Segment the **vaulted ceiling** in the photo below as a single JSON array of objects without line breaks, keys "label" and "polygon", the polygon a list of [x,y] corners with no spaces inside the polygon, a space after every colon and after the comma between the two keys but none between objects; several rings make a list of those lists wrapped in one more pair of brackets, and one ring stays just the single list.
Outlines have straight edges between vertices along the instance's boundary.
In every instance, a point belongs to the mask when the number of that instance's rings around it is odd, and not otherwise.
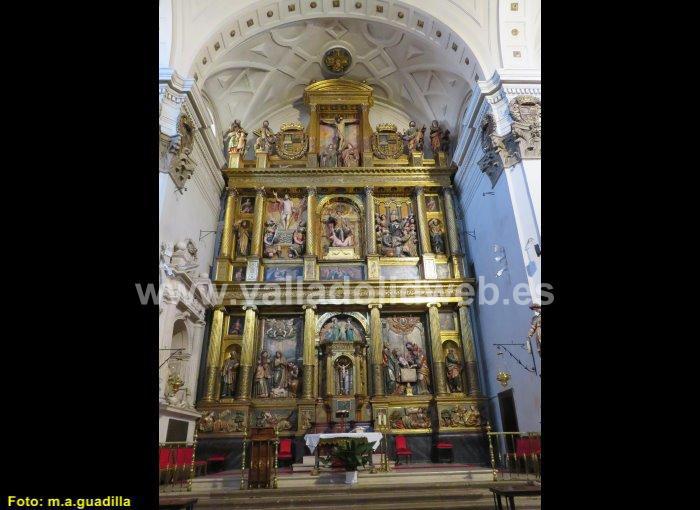
[{"label": "vaulted ceiling", "polygon": [[325,18],[299,21],[265,31],[249,38],[220,57],[204,78],[204,92],[211,102],[220,129],[227,127],[234,119],[239,119],[248,130],[259,127],[263,120],[269,119],[275,130],[281,121],[296,120],[305,121],[306,115],[301,100],[304,88],[314,80],[326,79],[322,64],[323,54],[332,47],[344,47],[352,56],[352,64],[344,78],[365,81],[374,88],[375,110],[383,112],[382,121],[388,117],[400,126],[410,118],[424,124],[436,119],[455,134],[459,117],[465,106],[478,70],[466,49],[449,51],[429,40],[388,25],[359,19],[332,19]]}]

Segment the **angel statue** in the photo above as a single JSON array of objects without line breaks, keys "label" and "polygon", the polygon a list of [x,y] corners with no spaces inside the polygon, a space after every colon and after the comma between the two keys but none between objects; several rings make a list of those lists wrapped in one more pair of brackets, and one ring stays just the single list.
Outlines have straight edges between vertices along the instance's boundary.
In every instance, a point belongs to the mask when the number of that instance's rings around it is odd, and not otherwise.
[{"label": "angel statue", "polygon": [[272,153],[276,142],[275,134],[273,132],[269,127],[269,123],[266,119],[263,123],[261,128],[252,132],[258,137],[255,146],[255,151],[262,151]]},{"label": "angel statue", "polygon": [[403,141],[404,140],[406,148],[409,153],[415,151],[423,151],[423,140],[426,129],[425,125],[420,129],[421,130],[417,129],[415,121],[410,121],[409,126],[402,136]]}]

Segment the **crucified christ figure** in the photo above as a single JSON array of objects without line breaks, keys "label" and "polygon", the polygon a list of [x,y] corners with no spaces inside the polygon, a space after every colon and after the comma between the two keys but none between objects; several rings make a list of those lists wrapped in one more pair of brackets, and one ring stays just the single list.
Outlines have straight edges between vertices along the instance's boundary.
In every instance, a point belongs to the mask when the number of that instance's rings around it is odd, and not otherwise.
[{"label": "crucified christ figure", "polygon": [[340,152],[344,149],[346,144],[345,135],[345,129],[346,125],[359,123],[359,119],[348,120],[344,119],[342,115],[336,115],[334,121],[324,121],[322,118],[320,121],[322,124],[329,125],[334,127],[337,133],[338,145],[337,143],[336,152]]}]

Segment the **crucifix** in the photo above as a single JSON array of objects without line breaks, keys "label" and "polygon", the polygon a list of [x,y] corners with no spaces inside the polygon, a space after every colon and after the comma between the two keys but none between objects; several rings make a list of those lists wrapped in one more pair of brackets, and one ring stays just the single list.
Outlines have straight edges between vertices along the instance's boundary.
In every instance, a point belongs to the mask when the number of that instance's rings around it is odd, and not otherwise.
[{"label": "crucifix", "polygon": [[323,124],[335,127],[338,141],[337,145],[336,150],[338,152],[342,151],[345,147],[345,129],[346,125],[359,123],[359,119],[347,120],[342,116],[338,114],[335,117],[333,121],[325,121],[322,119],[319,121]]}]

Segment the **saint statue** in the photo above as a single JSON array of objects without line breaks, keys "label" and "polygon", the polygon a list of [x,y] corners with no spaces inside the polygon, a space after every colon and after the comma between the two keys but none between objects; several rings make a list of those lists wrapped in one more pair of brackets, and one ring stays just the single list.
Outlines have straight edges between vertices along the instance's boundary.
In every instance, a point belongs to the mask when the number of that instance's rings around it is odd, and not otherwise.
[{"label": "saint statue", "polygon": [[281,352],[282,351],[277,351],[273,360],[273,373],[274,371],[272,388],[277,389],[287,389],[288,385],[288,365],[287,361]]},{"label": "saint statue", "polygon": [[462,390],[461,374],[462,368],[462,364],[459,359],[453,348],[449,348],[446,358],[446,368],[448,385],[451,393],[461,392]]},{"label": "saint statue", "polygon": [[221,397],[233,397],[235,392],[238,367],[240,366],[235,350],[231,350],[229,358],[225,360],[222,369],[222,386]]},{"label": "saint statue", "polygon": [[350,120],[346,120],[340,115],[336,115],[333,121],[324,121],[322,118],[320,121],[322,124],[329,125],[334,127],[336,132],[336,138],[337,142],[335,145],[335,152],[339,153],[344,150],[346,145],[345,130],[346,125],[359,123],[359,119]]},{"label": "saint statue", "polygon": [[269,353],[264,349],[261,353],[254,377],[254,396],[264,398],[270,397],[270,389],[271,373],[269,363]]},{"label": "saint statue", "polygon": [[414,121],[410,121],[408,129],[403,133],[402,139],[404,140],[406,149],[410,153],[414,151],[418,151],[422,152],[423,148],[423,138],[426,129],[424,125],[419,131],[416,127],[416,123]]},{"label": "saint statue", "polygon": [[397,378],[396,376],[398,363],[387,345],[385,344],[383,349],[382,358],[382,363],[384,371],[384,377],[385,391],[387,395],[393,395],[397,386]]},{"label": "saint statue", "polygon": [[258,136],[255,146],[255,151],[262,151],[270,153],[273,151],[274,145],[276,142],[275,134],[273,132],[269,127],[269,123],[266,119],[262,125],[262,127],[258,130],[253,131],[254,134]]},{"label": "saint statue", "polygon": [[321,167],[337,167],[337,153],[334,144],[330,143],[322,150],[320,158]]},{"label": "saint statue", "polygon": [[443,134],[442,134],[440,150],[445,153],[449,153],[450,147],[450,130],[445,130]]},{"label": "saint statue", "polygon": [[346,148],[342,150],[341,156],[342,158],[343,166],[348,167],[357,167],[359,164],[359,155],[356,147],[354,147],[352,143],[348,143]]},{"label": "saint statue", "polygon": [[243,256],[249,255],[250,241],[250,222],[246,220],[242,220],[237,226],[236,230],[238,237],[237,243],[238,255]]},{"label": "saint statue", "polygon": [[229,153],[244,153],[246,148],[247,138],[247,132],[242,128],[239,120],[234,120],[229,129],[223,136],[223,138],[227,145],[227,149]]},{"label": "saint statue", "polygon": [[326,235],[333,247],[350,247],[354,246],[354,235],[348,224],[347,219],[343,218],[342,221],[342,225],[339,225],[339,220],[332,216],[329,216],[325,222],[327,230]]},{"label": "saint statue", "polygon": [[445,254],[445,244],[443,234],[444,234],[441,223],[438,219],[431,219],[428,223],[430,234],[431,245],[434,253],[439,254]]},{"label": "saint statue", "polygon": [[188,273],[192,273],[195,272],[199,265],[197,254],[197,248],[193,241],[188,239],[188,240],[177,242],[174,246],[173,254],[170,259],[170,264],[174,269]]},{"label": "saint statue", "polygon": [[288,393],[290,397],[296,397],[298,390],[300,377],[299,376],[299,367],[294,363],[289,362],[287,366],[288,368]]},{"label": "saint statue", "polygon": [[338,380],[339,392],[342,395],[351,395],[351,380],[350,371],[348,367],[348,363],[338,364],[338,372],[337,376]]},{"label": "saint statue", "polygon": [[442,131],[437,120],[434,120],[431,125],[430,133],[430,137],[431,149],[435,155],[441,150],[442,136]]}]

